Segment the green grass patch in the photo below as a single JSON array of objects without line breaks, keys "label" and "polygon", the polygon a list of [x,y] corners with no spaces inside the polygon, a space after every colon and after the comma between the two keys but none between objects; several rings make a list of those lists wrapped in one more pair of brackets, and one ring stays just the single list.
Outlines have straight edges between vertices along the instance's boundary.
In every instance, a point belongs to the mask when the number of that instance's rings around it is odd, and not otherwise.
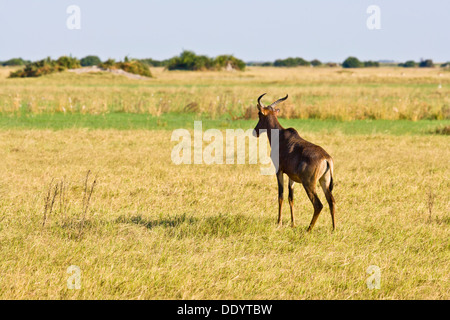
[{"label": "green grass patch", "polygon": [[[65,114],[61,113],[45,114],[38,114],[25,113],[13,115],[0,114],[0,129],[47,129],[58,130],[74,128],[130,130],[138,129],[157,130],[172,130],[180,128],[193,129],[194,121],[202,121],[203,130],[214,128],[223,129],[231,129],[235,128],[250,129],[256,125],[257,120],[231,120],[226,115],[216,119],[210,119],[208,115],[168,113],[158,117],[147,114],[117,113],[110,113],[101,115],[83,114]],[[306,119],[280,119],[280,123],[285,127],[293,127],[300,132],[322,132],[352,134],[390,134],[397,135],[420,134],[435,134],[437,129],[450,125],[450,120],[422,120],[418,121],[400,120],[361,120],[349,121]]]}]

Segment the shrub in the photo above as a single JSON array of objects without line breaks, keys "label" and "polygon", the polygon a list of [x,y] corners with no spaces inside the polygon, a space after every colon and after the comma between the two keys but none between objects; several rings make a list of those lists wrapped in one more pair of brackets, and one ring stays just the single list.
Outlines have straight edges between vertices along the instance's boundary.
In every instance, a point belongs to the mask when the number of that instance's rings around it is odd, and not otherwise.
[{"label": "shrub", "polygon": [[262,62],[256,61],[250,61],[252,62],[247,62],[246,65],[249,66],[262,66],[266,67],[269,66],[273,66],[273,62],[267,61]]},{"label": "shrub", "polygon": [[100,58],[98,56],[90,55],[81,59],[80,62],[81,66],[85,67],[86,66],[92,66],[99,65],[101,62]]},{"label": "shrub", "polygon": [[429,68],[434,67],[433,61],[430,59],[426,59],[428,60],[423,60],[419,63],[419,67],[425,67]]},{"label": "shrub", "polygon": [[199,56],[195,54],[195,53],[191,51],[185,50],[178,56],[171,58],[168,62],[166,68],[169,70],[205,70],[212,69],[214,65],[214,60],[206,56]]},{"label": "shrub", "polygon": [[215,67],[218,69],[226,68],[230,66],[234,69],[243,71],[245,68],[245,63],[241,60],[231,55],[220,55],[222,56],[217,56],[214,60]]},{"label": "shrub", "polygon": [[56,64],[64,68],[65,69],[72,69],[79,68],[81,67],[80,62],[77,58],[75,58],[67,56],[63,56],[57,59],[56,62]]},{"label": "shrub", "polygon": [[103,69],[115,69],[116,67],[116,62],[115,60],[110,58],[104,62],[100,63],[98,66]]},{"label": "shrub", "polygon": [[12,58],[12,59],[2,62],[0,62],[0,65],[5,66],[20,66],[24,65],[32,63],[30,62],[32,61],[24,60],[21,58]]},{"label": "shrub", "polygon": [[380,65],[380,63],[376,61],[365,61],[364,63],[364,67],[379,67]]},{"label": "shrub", "polygon": [[342,66],[345,68],[359,68],[363,67],[363,63],[360,61],[355,57],[349,57],[343,62]]},{"label": "shrub", "polygon": [[208,57],[203,55],[196,55],[194,52],[185,50],[178,56],[174,57],[170,59],[165,63],[168,70],[195,70],[193,71],[202,70],[219,70],[230,66],[234,69],[239,70],[245,70],[245,63],[241,60],[231,55],[222,55],[218,56],[214,59]]},{"label": "shrub", "polygon": [[314,65],[314,67],[322,65],[321,61],[317,59],[315,59],[310,62],[313,67]]},{"label": "shrub", "polygon": [[309,66],[310,64],[311,63],[307,61],[302,58],[298,57],[296,58],[288,57],[290,58],[283,59],[279,59],[275,60],[273,65],[277,67],[288,67],[305,66]]},{"label": "shrub", "polygon": [[60,72],[65,70],[69,68],[79,68],[80,66],[78,59],[71,57],[66,56],[62,56],[56,60],[52,60],[49,56],[45,59],[30,63],[26,65],[24,69],[14,72],[10,73],[10,78],[19,77],[37,77],[48,74],[56,72]]},{"label": "shrub", "polygon": [[150,70],[148,65],[138,60],[131,60],[127,57],[125,57],[124,62],[117,62],[113,59],[109,59],[102,63],[97,66],[103,69],[121,69],[127,72],[144,76],[148,77],[152,77]]},{"label": "shrub", "polygon": [[406,61],[405,63],[401,63],[397,65],[400,67],[405,67],[409,68],[416,67],[416,63],[413,61],[411,60]]},{"label": "shrub", "polygon": [[169,60],[161,60],[163,61],[156,60],[149,58],[145,58],[147,59],[141,59],[137,61],[139,61],[153,67],[159,67],[166,66],[168,61]]},{"label": "shrub", "polygon": [[21,77],[37,77],[55,72],[59,72],[64,70],[65,68],[61,66],[55,61],[48,57],[48,58],[28,64],[26,65],[24,69],[14,72],[10,73],[10,78]]},{"label": "shrub", "polygon": [[118,67],[119,68],[127,72],[129,72],[135,74],[142,75],[140,76],[152,77],[152,75],[148,66],[144,63],[137,60],[130,60],[132,61],[119,62],[117,63]]}]

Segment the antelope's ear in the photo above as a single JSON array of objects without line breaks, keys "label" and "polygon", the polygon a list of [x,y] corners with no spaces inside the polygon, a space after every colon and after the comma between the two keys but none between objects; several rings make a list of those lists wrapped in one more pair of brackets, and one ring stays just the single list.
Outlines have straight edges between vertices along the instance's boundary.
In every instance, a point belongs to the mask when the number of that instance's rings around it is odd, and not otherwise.
[{"label": "antelope's ear", "polygon": [[280,112],[280,109],[276,109],[275,108],[274,113],[277,117]]}]

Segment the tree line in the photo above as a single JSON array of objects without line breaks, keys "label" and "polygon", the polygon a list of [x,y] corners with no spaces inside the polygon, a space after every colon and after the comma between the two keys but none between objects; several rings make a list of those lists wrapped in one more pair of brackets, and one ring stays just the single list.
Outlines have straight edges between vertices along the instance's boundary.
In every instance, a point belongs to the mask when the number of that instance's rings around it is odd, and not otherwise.
[{"label": "tree line", "polygon": [[[335,67],[340,65],[344,68],[380,67],[380,62],[376,61],[361,61],[357,58],[352,56],[347,58],[340,64],[332,62],[323,63],[317,59],[309,61],[300,57],[291,57],[284,59],[278,59],[272,62],[250,62],[246,63],[242,60],[237,58],[232,55],[220,55],[213,58],[203,55],[198,55],[192,51],[184,50],[180,55],[164,60],[156,60],[151,58],[141,59],[131,59],[125,56],[124,61],[117,61],[110,59],[102,62],[98,56],[93,55],[89,55],[80,59],[67,56],[63,56],[53,61],[50,57],[45,59],[33,62],[19,58],[14,58],[6,61],[0,62],[1,66],[25,66],[24,68],[11,73],[9,77],[36,77],[54,72],[58,72],[69,69],[92,66],[97,66],[103,69],[122,69],[128,72],[148,77],[152,76],[149,67],[164,67],[168,70],[192,70],[196,71],[213,70],[244,70],[246,66],[256,66],[291,67],[306,66],[317,67],[322,66]],[[398,63],[397,66],[406,68],[421,67],[434,67],[435,65],[431,59],[426,59],[419,62],[409,60],[403,63]],[[439,65],[442,67],[450,67],[450,62]]]},{"label": "tree line", "polygon": [[[291,57],[284,59],[278,59],[273,62],[253,62],[247,63],[247,65],[256,66],[288,67],[309,66],[315,67],[322,66],[335,67],[340,65],[344,68],[353,68],[376,67],[380,67],[381,63],[378,61],[361,61],[355,57],[351,56],[346,59],[340,64],[332,62],[322,63],[320,60],[316,59],[308,61],[300,57]],[[411,60],[401,63],[395,64],[399,67],[434,67],[435,65],[431,59],[423,60],[419,62],[415,62]],[[439,65],[442,67],[450,67],[450,62]]]},{"label": "tree line", "polygon": [[149,67],[164,67],[169,70],[220,70],[224,69],[231,70],[244,70],[246,66],[245,62],[231,55],[221,55],[213,58],[203,55],[198,55],[191,51],[185,50],[178,56],[166,60],[160,61],[149,58],[147,59],[132,59],[125,57],[123,61],[117,61],[110,59],[102,62],[98,56],[93,55],[89,55],[81,59],[67,56],[63,56],[55,60],[48,58],[33,62],[25,60],[21,58],[15,58],[4,62],[0,62],[1,66],[26,66],[23,68],[11,73],[9,77],[37,77],[56,72],[60,72],[69,69],[74,69],[83,67],[96,66],[102,69],[121,69],[127,72],[149,77],[152,77]]}]

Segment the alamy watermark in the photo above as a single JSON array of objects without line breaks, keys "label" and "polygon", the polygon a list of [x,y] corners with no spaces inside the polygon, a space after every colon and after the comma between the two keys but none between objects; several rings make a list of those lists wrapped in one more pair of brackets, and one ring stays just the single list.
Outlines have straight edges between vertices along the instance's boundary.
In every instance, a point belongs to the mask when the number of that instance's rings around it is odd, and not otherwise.
[{"label": "alamy watermark", "polygon": [[81,29],[81,10],[79,6],[75,5],[71,5],[67,7],[66,12],[69,15],[66,21],[66,25],[69,30],[77,30]]},{"label": "alamy watermark", "polygon": [[375,265],[371,265],[367,268],[366,273],[371,275],[366,279],[366,284],[368,289],[371,290],[376,289],[380,289],[381,287],[381,271],[379,267]]},{"label": "alamy watermark", "polygon": [[[279,129],[270,129],[271,142],[270,145],[270,157],[268,154],[268,145],[266,139],[257,139],[254,129],[249,129],[245,131],[242,129],[227,129],[225,132],[225,140],[221,130],[215,129],[202,130],[202,121],[194,121],[194,136],[192,140],[191,133],[186,129],[177,129],[172,132],[171,141],[176,141],[179,143],[173,147],[171,154],[171,159],[174,164],[235,164],[235,148],[236,150],[236,164],[246,164],[246,152],[248,149],[248,164],[261,164],[260,171],[262,175],[273,175],[278,171],[279,163]],[[267,130],[260,130],[259,134],[266,133],[267,135]],[[210,143],[203,148],[203,142]]]},{"label": "alamy watermark", "polygon": [[367,14],[370,14],[366,21],[366,25],[369,30],[377,30],[381,29],[381,11],[379,6],[375,5],[371,5],[366,9]]},{"label": "alamy watermark", "polygon": [[67,280],[67,288],[72,290],[73,289],[77,289],[77,290],[81,289],[81,268],[75,265],[72,265],[67,268],[67,273],[71,275],[69,277]]}]

